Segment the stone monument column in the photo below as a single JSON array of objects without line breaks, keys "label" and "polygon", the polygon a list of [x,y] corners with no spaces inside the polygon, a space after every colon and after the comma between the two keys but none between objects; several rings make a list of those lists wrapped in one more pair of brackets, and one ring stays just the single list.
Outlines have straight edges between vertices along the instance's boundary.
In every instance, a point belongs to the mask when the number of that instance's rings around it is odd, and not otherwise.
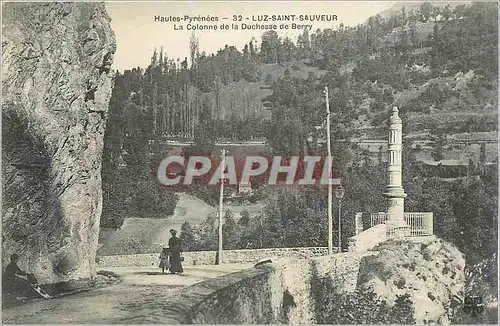
[{"label": "stone monument column", "polygon": [[398,114],[398,110],[396,106],[392,110],[392,114],[389,120],[388,162],[388,184],[383,195],[387,198],[387,212],[388,216],[387,225],[387,236],[393,238],[400,238],[409,235],[410,228],[406,223],[404,219],[404,199],[406,195],[402,186],[402,121]]}]

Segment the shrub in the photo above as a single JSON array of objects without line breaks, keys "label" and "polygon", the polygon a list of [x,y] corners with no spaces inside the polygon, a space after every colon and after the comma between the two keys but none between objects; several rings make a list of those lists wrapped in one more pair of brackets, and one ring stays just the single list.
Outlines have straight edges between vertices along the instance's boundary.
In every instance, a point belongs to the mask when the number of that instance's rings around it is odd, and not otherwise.
[{"label": "shrub", "polygon": [[322,305],[317,311],[317,324],[415,324],[415,320],[413,317],[413,306],[408,294],[399,297],[391,308],[384,300],[378,299],[373,291],[369,290],[362,290],[358,289],[352,293],[337,293],[333,288],[331,280],[324,279],[319,282],[323,283],[321,287],[323,292],[322,299]]}]

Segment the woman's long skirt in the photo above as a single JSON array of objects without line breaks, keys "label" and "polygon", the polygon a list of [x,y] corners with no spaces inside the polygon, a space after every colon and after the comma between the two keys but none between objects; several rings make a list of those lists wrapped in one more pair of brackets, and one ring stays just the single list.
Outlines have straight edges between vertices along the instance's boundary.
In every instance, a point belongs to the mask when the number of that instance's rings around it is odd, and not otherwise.
[{"label": "woman's long skirt", "polygon": [[180,252],[178,251],[172,251],[172,253],[170,257],[170,272],[173,273],[181,273],[183,272],[183,268],[182,266]]}]

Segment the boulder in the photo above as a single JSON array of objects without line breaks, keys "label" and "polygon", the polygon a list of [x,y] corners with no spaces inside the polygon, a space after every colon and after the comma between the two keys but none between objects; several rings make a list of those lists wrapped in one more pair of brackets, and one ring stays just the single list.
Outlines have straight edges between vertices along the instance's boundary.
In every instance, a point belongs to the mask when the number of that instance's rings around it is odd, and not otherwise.
[{"label": "boulder", "polygon": [[115,38],[110,26],[110,19],[102,3],[62,3],[51,2],[47,3],[3,3],[2,110],[2,168],[3,176],[2,209],[3,243],[2,260],[5,265],[13,252],[20,255],[20,267],[35,274],[41,284],[60,284],[68,290],[88,285],[95,276],[95,260],[102,203],[101,184],[101,160],[108,105],[113,85],[111,66],[115,49]]}]

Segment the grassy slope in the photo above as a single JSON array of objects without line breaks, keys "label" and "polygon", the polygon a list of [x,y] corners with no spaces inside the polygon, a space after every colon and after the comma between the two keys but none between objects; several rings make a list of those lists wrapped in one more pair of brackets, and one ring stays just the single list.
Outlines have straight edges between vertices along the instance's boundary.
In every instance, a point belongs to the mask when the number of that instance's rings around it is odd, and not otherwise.
[{"label": "grassy slope", "polygon": [[[285,63],[284,65],[260,64],[260,80],[256,82],[241,81],[227,85],[223,85],[220,91],[220,99],[221,114],[225,117],[229,116],[232,112],[236,112],[241,115],[246,116],[254,113],[261,116],[270,117],[270,113],[261,100],[272,94],[271,88],[265,84],[266,78],[269,74],[275,82],[278,77],[282,77],[286,68],[289,68],[292,76],[296,77],[307,78],[309,73],[313,73],[317,76],[327,73],[314,67],[307,66],[303,63],[297,63],[296,68],[292,67],[292,63]],[[204,95],[209,97],[215,106],[215,91]]]},{"label": "grassy slope", "polygon": [[[173,215],[163,219],[131,218],[126,218],[120,230],[101,229],[99,242],[101,246],[98,252],[99,255],[130,254],[139,253],[156,252],[160,244],[167,244],[170,237],[169,229],[175,229],[180,231],[181,226],[184,222],[188,222],[193,226],[197,226],[203,223],[210,213],[217,214],[217,208],[209,205],[201,200],[189,195],[179,193],[179,201]],[[239,205],[226,205],[224,210],[229,210],[233,212],[236,220],[240,218],[240,214],[245,208],[250,214],[250,216],[254,216],[260,212],[262,204],[252,204],[243,206]]]}]

